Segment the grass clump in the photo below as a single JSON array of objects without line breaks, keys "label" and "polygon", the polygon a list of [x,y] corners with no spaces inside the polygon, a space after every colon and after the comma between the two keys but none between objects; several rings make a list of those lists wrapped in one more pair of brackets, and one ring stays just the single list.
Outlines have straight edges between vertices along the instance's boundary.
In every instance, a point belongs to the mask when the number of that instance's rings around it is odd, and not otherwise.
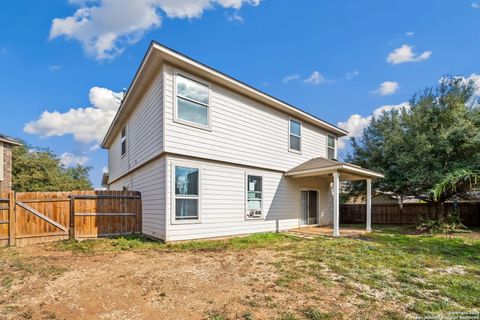
[{"label": "grass clump", "polygon": [[315,308],[306,308],[308,309],[304,310],[304,315],[306,319],[311,320],[327,320],[334,319],[334,315],[332,313],[328,312],[323,312]]}]

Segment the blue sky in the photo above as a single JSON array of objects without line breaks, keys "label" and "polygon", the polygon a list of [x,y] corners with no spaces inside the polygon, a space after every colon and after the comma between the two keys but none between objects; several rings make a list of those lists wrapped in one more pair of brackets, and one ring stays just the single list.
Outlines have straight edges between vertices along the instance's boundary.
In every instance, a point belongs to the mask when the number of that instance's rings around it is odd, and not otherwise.
[{"label": "blue sky", "polygon": [[155,40],[301,108],[331,123],[338,124],[357,135],[368,122],[370,115],[383,106],[396,106],[408,100],[412,94],[425,87],[435,85],[440,77],[447,74],[457,75],[476,80],[480,85],[480,36],[480,2],[464,0],[408,1],[372,1],[332,0],[328,1],[240,0],[7,0],[1,2],[0,19],[0,97],[0,132],[26,140],[31,145],[52,148],[68,165],[77,162],[93,167],[90,179],[99,187],[102,170],[107,164],[106,151],[96,148],[118,104],[115,94],[127,88],[151,40]]}]

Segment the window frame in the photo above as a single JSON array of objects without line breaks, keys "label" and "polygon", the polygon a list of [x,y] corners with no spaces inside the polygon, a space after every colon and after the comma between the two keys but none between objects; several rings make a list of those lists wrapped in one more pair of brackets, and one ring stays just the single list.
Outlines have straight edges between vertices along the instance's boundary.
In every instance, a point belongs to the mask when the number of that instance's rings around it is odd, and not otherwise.
[{"label": "window frame", "polygon": [[[302,139],[303,123],[299,120],[295,118],[289,117],[288,126],[288,148],[289,152],[300,154],[302,154]],[[299,150],[293,149],[291,148],[290,137],[293,136],[294,136],[300,139],[300,141]],[[292,121],[297,122],[300,126],[300,136],[297,135],[291,132],[291,123]]]},{"label": "window frame", "polygon": [[[327,159],[332,160],[336,160],[337,158],[337,137],[331,134],[327,134]],[[334,156],[333,159],[330,159],[328,156],[328,151],[331,149],[333,149]],[[332,137],[334,142],[334,146],[333,147],[329,146],[329,137]]]},{"label": "window frame", "polygon": [[[212,131],[212,105],[211,96],[212,88],[211,84],[207,81],[201,79],[185,72],[175,69],[174,72],[173,88],[174,94],[174,100],[173,121],[177,123],[208,131]],[[207,104],[203,103],[181,95],[177,91],[177,77],[179,76],[185,78],[191,81],[196,82],[208,88],[208,97],[209,103]],[[202,125],[194,122],[179,118],[178,115],[178,99],[180,98],[187,101],[207,108],[207,125]]]},{"label": "window frame", "polygon": [[[202,167],[198,164],[187,162],[175,162],[177,161],[171,163],[171,201],[171,225],[184,224],[197,224],[201,223],[201,206],[202,202],[201,198],[202,190],[201,192],[202,180]],[[184,167],[198,170],[198,196],[177,196],[175,191],[176,187],[176,167]],[[197,219],[188,219],[184,220],[176,218],[176,199],[195,199],[198,201],[197,208]]]},{"label": "window frame", "polygon": [[[245,206],[244,210],[245,214],[245,220],[254,220],[252,221],[260,220],[264,220],[264,200],[265,202],[264,195],[264,183],[265,179],[263,174],[257,172],[253,172],[249,171],[251,172],[245,172]],[[249,176],[256,176],[261,178],[261,188],[260,209],[261,213],[259,217],[249,217],[248,201],[249,201],[248,195],[249,189],[248,191]]]},{"label": "window frame", "polygon": [[[120,146],[121,156],[122,158],[125,157],[128,152],[128,148],[127,137],[128,134],[127,129],[127,125],[126,125],[124,126],[123,126],[120,132]],[[123,154],[123,145],[125,142],[125,151]],[[123,134],[125,131],[125,135],[123,137]]]}]

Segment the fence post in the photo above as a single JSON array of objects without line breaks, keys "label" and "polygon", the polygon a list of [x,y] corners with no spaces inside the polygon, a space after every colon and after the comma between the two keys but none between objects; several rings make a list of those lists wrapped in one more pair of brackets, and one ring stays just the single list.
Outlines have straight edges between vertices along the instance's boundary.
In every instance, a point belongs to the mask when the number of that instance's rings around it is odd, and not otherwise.
[{"label": "fence post", "polygon": [[9,207],[9,237],[8,242],[9,246],[14,246],[16,241],[15,240],[16,223],[15,214],[15,193],[16,192],[12,191],[8,194],[9,204],[8,209]]},{"label": "fence post", "polygon": [[69,235],[69,239],[75,239],[75,196],[71,195],[70,196],[70,216]]}]

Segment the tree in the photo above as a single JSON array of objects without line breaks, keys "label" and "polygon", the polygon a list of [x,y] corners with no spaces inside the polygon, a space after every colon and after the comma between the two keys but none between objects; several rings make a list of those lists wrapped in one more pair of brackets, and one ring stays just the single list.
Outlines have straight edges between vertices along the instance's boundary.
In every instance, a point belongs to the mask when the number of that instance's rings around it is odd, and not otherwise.
[{"label": "tree", "polygon": [[[450,195],[443,193],[435,200],[429,191],[447,175],[459,169],[478,171],[480,167],[480,109],[475,94],[475,84],[458,77],[444,77],[436,88],[428,88],[411,99],[408,108],[386,112],[379,117],[372,120],[360,139],[352,139],[352,152],[345,157],[347,161],[384,173],[385,178],[376,181],[374,186],[376,190],[392,193],[400,197],[412,195],[428,201],[443,201]],[[352,184],[352,194],[360,190],[358,184]]]},{"label": "tree", "polygon": [[12,173],[13,176],[12,181],[13,186],[12,189],[18,192],[45,191],[58,191],[89,190],[93,188],[88,177],[90,168],[78,165],[72,168],[67,168],[61,164],[59,160],[53,152],[47,149],[42,149],[33,151],[24,144],[13,149]]}]

